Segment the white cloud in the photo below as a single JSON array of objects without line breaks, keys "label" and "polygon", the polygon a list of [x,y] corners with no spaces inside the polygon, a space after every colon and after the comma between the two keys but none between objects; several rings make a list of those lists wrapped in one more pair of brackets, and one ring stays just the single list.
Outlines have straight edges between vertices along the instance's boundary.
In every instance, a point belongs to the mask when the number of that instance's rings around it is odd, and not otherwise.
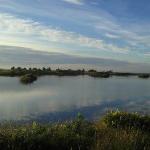
[{"label": "white cloud", "polygon": [[74,4],[77,5],[83,5],[83,0],[62,0],[68,3]]},{"label": "white cloud", "polygon": [[150,52],[148,52],[143,55],[146,56],[150,57]]},{"label": "white cloud", "polygon": [[110,33],[106,33],[105,36],[112,39],[116,39],[121,38],[117,35],[111,34]]},{"label": "white cloud", "polygon": [[[129,48],[130,46],[130,51],[136,51],[136,48],[142,46],[140,45],[144,45],[147,49],[150,49],[150,35],[149,37],[150,32],[149,28],[150,24],[148,23],[144,24],[140,24],[127,22],[122,25],[121,26],[121,22],[117,20],[114,16],[101,8],[99,8],[96,12],[92,10],[88,9],[76,9],[76,7],[63,7],[60,5],[55,6],[55,7],[50,5],[47,10],[46,8],[48,7],[38,7],[26,5],[22,5],[22,4],[17,2],[8,0],[3,0],[3,2],[0,6],[1,8],[10,10],[16,14],[24,13],[24,14],[28,13],[39,17],[46,17],[50,20],[52,18],[54,18],[60,21],[62,21],[66,23],[74,23],[74,26],[78,25],[78,26],[82,25],[82,27],[89,28],[92,32],[93,30],[93,36],[95,33],[100,36],[104,36],[108,38],[111,43],[111,39],[114,46],[120,47],[116,45],[120,42],[128,45]],[[60,1],[65,1],[74,4],[80,4],[78,5],[84,4],[84,0],[62,0]],[[118,42],[117,43],[113,43],[113,39],[117,38]],[[107,42],[103,41],[104,44],[107,44]],[[58,26],[62,24],[60,23],[59,22]],[[91,0],[91,2],[89,3],[95,2]],[[132,50],[133,47],[137,47],[133,49]],[[6,2],[4,1],[7,1],[7,5]]]},{"label": "white cloud", "polygon": [[1,38],[5,36],[10,37],[11,37],[13,41],[15,38],[19,41],[18,39],[25,39],[23,40],[27,43],[33,40],[38,42],[41,41],[48,42],[46,43],[53,42],[58,44],[62,43],[67,45],[68,44],[74,46],[87,47],[92,49],[93,48],[105,51],[113,52],[118,53],[127,53],[129,52],[128,47],[119,47],[115,45],[106,43],[106,42],[100,39],[93,38],[84,36],[73,32],[69,32],[59,29],[55,29],[51,27],[45,26],[37,22],[32,21],[34,20],[21,19],[11,15],[7,14],[0,14],[0,21],[1,19],[0,26],[0,33],[1,31],[0,38]]},{"label": "white cloud", "polygon": [[[144,28],[144,25],[141,25],[137,26],[136,24],[135,27],[133,23],[132,27],[133,26],[131,29],[129,25],[124,27],[117,23],[117,22],[113,17],[109,16],[108,16],[103,15],[99,17],[97,16],[93,16],[95,19],[94,23],[91,23],[91,26],[95,27],[97,31],[104,34],[107,38],[113,39],[117,38],[124,42],[128,43],[129,46],[135,46],[144,45],[149,48],[150,46],[150,36],[145,34],[142,33],[146,31],[147,34],[149,30],[148,25],[145,25],[146,27]],[[140,32],[138,29],[139,29],[139,26],[143,27]]]}]

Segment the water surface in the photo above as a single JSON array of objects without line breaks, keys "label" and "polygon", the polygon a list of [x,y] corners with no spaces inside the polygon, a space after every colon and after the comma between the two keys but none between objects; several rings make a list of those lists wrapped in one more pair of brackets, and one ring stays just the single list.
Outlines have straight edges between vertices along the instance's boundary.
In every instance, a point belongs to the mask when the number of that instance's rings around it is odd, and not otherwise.
[{"label": "water surface", "polygon": [[33,120],[46,122],[53,121],[59,121],[73,118],[80,112],[88,119],[97,119],[102,115],[109,110],[113,109],[117,109],[128,111],[137,112],[150,114],[150,80],[140,79],[136,77],[114,77],[106,79],[94,78],[86,76],[68,77],[47,76],[41,77],[33,84],[29,85],[22,85],[17,77],[0,77],[0,121],[9,120],[16,120],[33,121]]}]

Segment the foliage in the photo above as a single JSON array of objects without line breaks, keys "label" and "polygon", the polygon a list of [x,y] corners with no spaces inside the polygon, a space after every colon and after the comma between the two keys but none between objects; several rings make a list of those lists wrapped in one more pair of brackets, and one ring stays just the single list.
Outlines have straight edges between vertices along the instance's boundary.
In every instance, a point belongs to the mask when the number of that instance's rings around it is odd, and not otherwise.
[{"label": "foliage", "polygon": [[51,75],[60,76],[70,76],[87,75],[93,77],[104,78],[108,78],[112,76],[121,76],[125,77],[130,76],[138,76],[139,78],[143,78],[148,79],[150,77],[150,73],[138,73],[120,72],[114,72],[110,70],[106,71],[97,71],[92,69],[87,71],[83,69],[81,70],[63,69],[59,69],[52,70],[50,67],[46,68],[45,67],[41,68],[27,68],[15,67],[11,67],[11,69],[0,69],[0,76],[23,76],[27,74],[33,74],[37,76]]},{"label": "foliage", "polygon": [[48,150],[52,149],[59,150],[79,150],[77,149],[83,150],[87,150],[91,149],[91,146],[94,141],[93,135],[94,137],[95,130],[92,124],[85,120],[80,118],[76,118],[75,120],[70,122],[60,123],[49,125],[40,125],[34,122],[33,123],[32,125],[12,126],[2,127],[1,125],[0,132],[0,149],[3,150],[31,150],[44,150],[42,149]]},{"label": "foliage", "polygon": [[[83,116],[80,113],[75,120],[62,123],[48,124],[44,124],[42,125],[35,122],[29,125],[2,124],[0,126],[0,149],[3,150],[62,150],[150,150],[150,133],[148,129],[146,133],[144,127],[138,126],[132,128],[131,127],[127,120],[132,120],[135,124],[139,122],[140,118],[144,116],[137,115],[121,112],[111,112],[104,117],[101,121],[95,122],[90,122],[85,120]],[[125,119],[124,124],[127,124],[122,126],[122,121],[121,123],[118,116],[124,117],[130,117],[127,119]],[[110,123],[112,120],[120,125],[115,126]],[[148,118],[147,122],[150,123],[150,121]],[[130,128],[125,128],[129,126]]]},{"label": "foliage", "polygon": [[130,130],[118,128],[114,128],[106,126],[101,126],[97,125],[97,137],[95,145],[92,150],[149,150],[150,148],[150,133],[148,133],[137,130],[130,129]]},{"label": "foliage", "polygon": [[20,78],[20,80],[23,84],[27,84],[32,83],[37,80],[37,77],[35,75],[31,74],[27,74],[23,76]]},{"label": "foliage", "polygon": [[111,112],[110,112],[103,118],[104,122],[108,125],[106,126],[112,127],[119,128],[136,129],[144,131],[150,132],[150,117],[146,115],[140,115],[137,113],[130,113],[117,111],[113,111]]},{"label": "foliage", "polygon": [[141,74],[137,77],[141,78],[145,78],[146,79],[150,77],[150,75],[148,74]]}]

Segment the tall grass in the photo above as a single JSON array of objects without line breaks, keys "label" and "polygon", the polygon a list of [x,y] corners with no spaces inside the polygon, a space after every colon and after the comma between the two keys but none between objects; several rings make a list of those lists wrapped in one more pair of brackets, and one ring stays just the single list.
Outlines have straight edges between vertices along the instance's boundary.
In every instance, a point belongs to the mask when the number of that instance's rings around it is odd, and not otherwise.
[{"label": "tall grass", "polygon": [[[75,120],[68,122],[61,123],[42,125],[34,122],[29,125],[24,125],[4,124],[0,125],[0,150],[150,150],[150,134],[149,129],[147,131],[147,127],[149,128],[150,118],[149,116],[143,116],[132,114],[121,112],[111,112],[102,118],[99,122],[92,122],[86,121],[80,114]],[[128,118],[131,121],[128,124]],[[145,120],[140,118],[146,117]],[[139,119],[141,124],[139,126]]]},{"label": "tall grass", "polygon": [[98,129],[96,142],[94,147],[93,150],[149,150],[150,146],[149,144],[150,140],[149,134],[140,132],[140,131],[131,130],[129,131],[122,129],[116,129],[110,128],[102,127]]}]

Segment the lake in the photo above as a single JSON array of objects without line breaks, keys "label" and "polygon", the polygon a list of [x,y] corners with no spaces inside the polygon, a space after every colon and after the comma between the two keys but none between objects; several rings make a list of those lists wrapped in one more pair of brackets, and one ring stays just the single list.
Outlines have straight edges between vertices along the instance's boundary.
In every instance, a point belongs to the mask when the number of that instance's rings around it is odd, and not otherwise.
[{"label": "lake", "polygon": [[62,121],[74,118],[79,112],[84,115],[87,119],[94,120],[99,118],[105,113],[110,110],[116,110],[116,109],[133,112],[138,112],[144,114],[150,114],[150,79],[140,79],[137,77],[114,77],[106,79],[98,78],[94,78],[87,76],[65,77],[49,76],[45,76],[39,78],[36,82],[30,85],[24,85],[19,82],[19,78],[15,77],[0,77],[0,121],[16,121],[29,122],[34,120],[41,122],[51,122]]}]

